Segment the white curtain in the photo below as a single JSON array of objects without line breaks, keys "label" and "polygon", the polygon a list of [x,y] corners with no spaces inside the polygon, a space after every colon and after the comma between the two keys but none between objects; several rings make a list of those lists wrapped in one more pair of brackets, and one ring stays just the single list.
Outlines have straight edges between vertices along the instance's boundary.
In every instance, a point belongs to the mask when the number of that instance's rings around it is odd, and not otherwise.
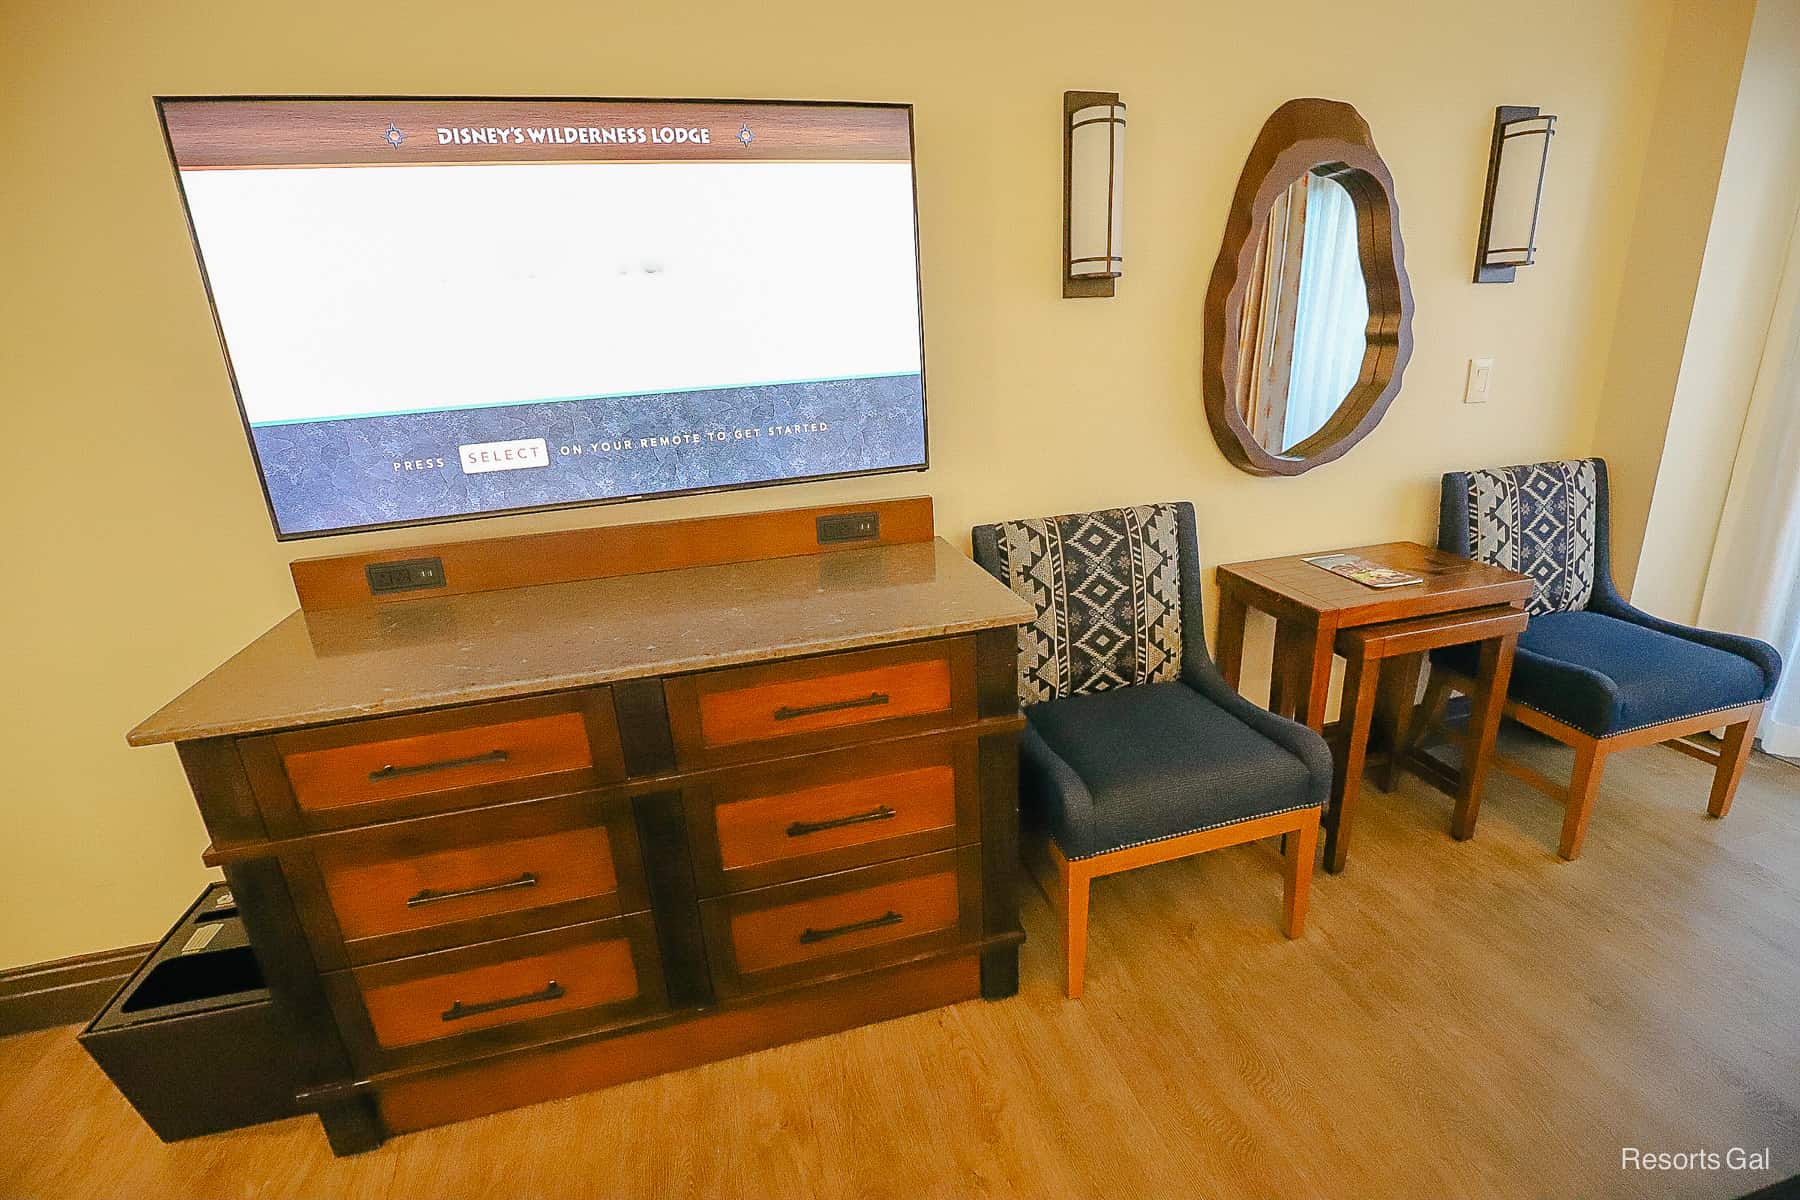
[{"label": "white curtain", "polygon": [[1786,757],[1800,756],[1800,217],[1797,213],[1778,296],[1736,459],[1701,605],[1701,624],[1759,637],[1777,647],[1785,661],[1781,686],[1764,714],[1759,736],[1765,750]]},{"label": "white curtain", "polygon": [[1369,306],[1359,258],[1357,216],[1353,198],[1338,182],[1313,174],[1308,182],[1297,316],[1282,450],[1287,450],[1317,431],[1340,405],[1359,378],[1365,348]]}]

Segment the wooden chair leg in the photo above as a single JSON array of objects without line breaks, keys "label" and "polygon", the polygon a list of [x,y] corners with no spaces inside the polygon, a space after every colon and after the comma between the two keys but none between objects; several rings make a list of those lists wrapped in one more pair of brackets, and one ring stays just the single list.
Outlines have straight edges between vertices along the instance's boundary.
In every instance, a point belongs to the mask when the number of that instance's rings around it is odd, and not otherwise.
[{"label": "wooden chair leg", "polygon": [[1303,936],[1309,901],[1319,829],[1319,813],[1315,810],[1308,821],[1288,839],[1284,859],[1284,882],[1283,931],[1286,937],[1293,939]]},{"label": "wooden chair leg", "polygon": [[1721,819],[1728,813],[1738,785],[1744,772],[1754,741],[1755,720],[1746,720],[1726,729],[1714,778],[1708,806],[1709,815]]},{"label": "wooden chair leg", "polygon": [[1057,873],[1057,910],[1062,922],[1064,981],[1065,995],[1071,999],[1081,998],[1084,980],[1088,918],[1090,876],[1082,862],[1071,863],[1052,841],[1048,852]]},{"label": "wooden chair leg", "polygon": [[1326,833],[1325,867],[1328,872],[1335,874],[1344,870],[1352,827],[1359,803],[1361,779],[1369,739],[1379,672],[1379,662],[1370,662],[1358,655],[1347,662],[1342,703],[1347,734],[1343,752],[1336,758],[1332,813]]},{"label": "wooden chair leg", "polygon": [[1558,854],[1562,859],[1572,861],[1579,856],[1603,771],[1606,752],[1599,740],[1588,740],[1575,747],[1576,753],[1575,765],[1567,798]]}]

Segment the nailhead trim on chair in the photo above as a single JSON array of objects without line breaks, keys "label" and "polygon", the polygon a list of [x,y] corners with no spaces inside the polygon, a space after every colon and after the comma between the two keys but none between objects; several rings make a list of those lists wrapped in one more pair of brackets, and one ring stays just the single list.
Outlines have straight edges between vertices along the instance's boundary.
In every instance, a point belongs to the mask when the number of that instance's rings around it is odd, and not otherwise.
[{"label": "nailhead trim on chair", "polygon": [[1527,708],[1562,724],[1568,725],[1587,736],[1599,739],[1605,739],[1679,721],[1684,721],[1697,717],[1744,707],[1745,702],[1720,706],[1713,709],[1664,720],[1647,722],[1628,728],[1616,730],[1606,734],[1596,734],[1557,715],[1525,702],[1508,698],[1508,702]]},{"label": "nailhead trim on chair", "polygon": [[1218,822],[1192,829],[1127,843],[1104,850],[1078,856],[1065,856],[1071,862],[1094,858],[1124,850],[1225,827],[1310,808],[1324,808],[1320,805],[1306,804],[1271,811],[1236,820]]}]

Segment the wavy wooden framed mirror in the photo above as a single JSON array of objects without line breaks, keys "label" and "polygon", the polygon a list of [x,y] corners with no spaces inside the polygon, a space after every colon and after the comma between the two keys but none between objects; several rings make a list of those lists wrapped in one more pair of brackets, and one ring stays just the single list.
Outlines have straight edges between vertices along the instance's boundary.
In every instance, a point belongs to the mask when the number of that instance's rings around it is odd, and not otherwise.
[{"label": "wavy wooden framed mirror", "polygon": [[1412,349],[1412,297],[1405,267],[1393,178],[1373,143],[1368,125],[1350,104],[1315,98],[1289,100],[1269,117],[1249,155],[1234,197],[1205,304],[1204,396],[1208,421],[1222,450],[1236,466],[1259,475],[1296,475],[1343,456],[1380,421],[1398,390]]}]

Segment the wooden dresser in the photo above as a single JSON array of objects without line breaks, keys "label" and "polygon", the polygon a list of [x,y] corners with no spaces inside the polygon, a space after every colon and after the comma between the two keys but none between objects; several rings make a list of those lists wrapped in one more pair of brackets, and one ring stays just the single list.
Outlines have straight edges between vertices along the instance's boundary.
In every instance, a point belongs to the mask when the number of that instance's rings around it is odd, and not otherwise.
[{"label": "wooden dresser", "polygon": [[[175,742],[213,842],[205,861],[223,867],[302,1065],[302,1105],[317,1112],[337,1153],[369,1149],[388,1136],[980,996],[1002,998],[1017,990],[1015,627],[1030,609],[933,532],[928,499],[467,542],[293,564],[302,607],[130,733],[132,745]],[[445,587],[374,598],[364,568],[379,558],[440,558]],[[875,513],[877,534],[841,549],[819,545],[819,517]]]}]

